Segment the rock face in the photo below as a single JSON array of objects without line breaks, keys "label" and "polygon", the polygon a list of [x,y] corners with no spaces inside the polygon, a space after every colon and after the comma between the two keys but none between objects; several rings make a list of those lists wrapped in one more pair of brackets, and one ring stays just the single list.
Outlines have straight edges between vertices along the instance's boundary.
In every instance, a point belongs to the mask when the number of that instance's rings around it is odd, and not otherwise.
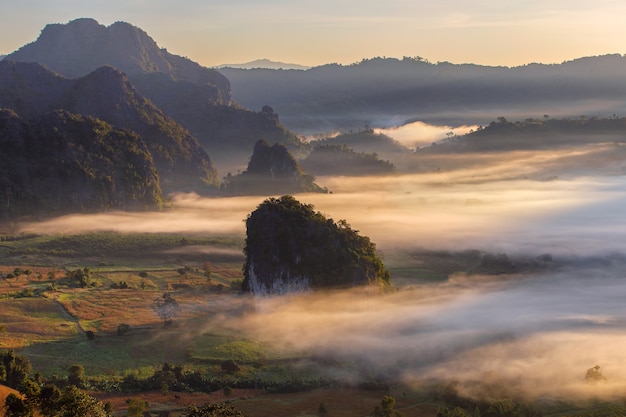
[{"label": "rock face", "polygon": [[271,146],[264,140],[260,140],[256,144],[246,171],[236,176],[227,176],[224,180],[224,188],[227,193],[239,195],[262,195],[307,192],[327,192],[314,183],[314,178],[306,174],[283,144],[275,144]]},{"label": "rock face", "polygon": [[366,237],[361,236],[344,221],[336,222],[313,210],[313,206],[300,203],[292,196],[286,195],[279,198],[269,198],[259,205],[255,211],[250,214],[246,222],[247,230],[243,289],[256,295],[276,294],[333,288],[345,288],[364,285],[390,286],[390,275],[377,255],[375,245]]},{"label": "rock face", "polygon": [[11,110],[0,110],[0,214],[11,216],[42,213],[51,214],[109,209],[142,209],[159,207],[163,199],[156,168],[146,144],[136,133],[126,130],[115,129],[107,123],[88,116],[82,116],[63,111],[50,112],[25,122]]},{"label": "rock face", "polygon": [[84,77],[73,80],[65,79],[35,63],[27,63],[4,60],[0,62],[0,108],[12,109],[21,117],[29,120],[46,113],[60,109],[66,110],[72,113],[95,117],[119,128],[129,129],[139,134],[147,146],[158,172],[165,192],[194,190],[200,192],[215,190],[219,184],[219,176],[209,157],[194,137],[135,90],[125,75],[113,67],[102,67]]}]

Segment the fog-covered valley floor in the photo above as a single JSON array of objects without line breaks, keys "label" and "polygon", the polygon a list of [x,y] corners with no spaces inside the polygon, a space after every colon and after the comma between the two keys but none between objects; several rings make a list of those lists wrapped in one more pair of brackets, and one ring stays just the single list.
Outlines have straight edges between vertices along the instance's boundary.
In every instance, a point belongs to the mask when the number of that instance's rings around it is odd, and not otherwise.
[{"label": "fog-covered valley floor", "polygon": [[[229,314],[229,307],[219,317],[220,324],[243,332],[251,338],[269,341],[280,348],[364,363],[361,375],[342,374],[345,370],[330,364],[328,370],[346,379],[382,375],[417,384],[433,378],[461,380],[470,394],[475,381],[502,383],[522,394],[582,396],[620,395],[626,379],[626,302],[626,220],[622,214],[626,201],[626,178],[619,176],[572,176],[541,181],[522,178],[521,169],[531,176],[538,165],[505,160],[487,165],[476,165],[448,171],[381,178],[318,178],[318,183],[331,189],[333,194],[308,194],[295,197],[336,220],[345,219],[362,234],[370,237],[387,260],[399,259],[418,250],[464,251],[469,249],[532,258],[549,253],[555,266],[518,274],[491,276],[456,274],[441,282],[419,282],[400,275],[391,276],[399,291],[377,297],[362,290],[258,299],[246,314]],[[105,230],[124,232],[166,232],[245,235],[245,217],[263,201],[264,197],[203,198],[191,193],[173,196],[171,209],[149,213],[114,212],[94,215],[75,215],[19,226],[22,232],[69,233]],[[585,372],[598,364],[606,381],[592,385],[585,381]],[[233,311],[238,311],[245,299],[233,299]]]}]

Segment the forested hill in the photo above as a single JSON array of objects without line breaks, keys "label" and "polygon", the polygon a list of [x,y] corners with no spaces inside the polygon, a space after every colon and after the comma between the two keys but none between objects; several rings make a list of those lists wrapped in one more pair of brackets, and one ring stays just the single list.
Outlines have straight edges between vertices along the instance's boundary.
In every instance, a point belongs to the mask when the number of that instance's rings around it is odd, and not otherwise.
[{"label": "forested hill", "polygon": [[[65,79],[36,63],[25,63],[3,60],[0,64],[0,108],[10,109],[31,126],[31,131],[39,131],[40,140],[45,140],[46,131],[37,126],[42,117],[51,112],[62,110],[75,115],[91,116],[105,122],[112,127],[126,129],[135,136],[140,148],[144,147],[148,153],[145,159],[151,162],[145,166],[149,173],[152,165],[156,168],[159,181],[155,183],[157,188],[161,186],[165,192],[192,190],[203,193],[215,191],[219,183],[219,176],[209,157],[193,136],[134,90],[124,75],[118,70],[111,67],[103,67],[84,77],[73,80]],[[101,159],[100,148],[89,148],[94,155],[82,155],[86,162],[91,157]],[[19,139],[8,135],[5,146],[12,146],[11,142]],[[147,177],[140,181],[154,182]],[[35,176],[38,171],[33,171],[28,177]],[[32,159],[40,154],[32,152]],[[69,133],[60,137],[68,139]],[[28,153],[28,147],[22,150]],[[32,161],[36,164],[42,161]],[[109,203],[103,203],[104,208]]]},{"label": "forested hill", "polygon": [[547,115],[542,119],[530,119],[512,122],[502,116],[488,125],[466,135],[458,136],[438,142],[432,146],[420,149],[417,153],[445,153],[501,151],[551,149],[568,146],[577,146],[598,143],[626,143],[626,118],[601,118],[581,116],[577,118],[567,119],[552,119]]},{"label": "forested hill", "polygon": [[144,141],[134,132],[114,128],[109,124],[91,117],[78,115],[63,111],[48,112],[25,121],[12,111],[0,109],[0,214],[1,218],[34,214],[52,215],[61,213],[115,209],[153,209],[160,206],[163,199],[157,171],[149,150]]},{"label": "forested hill", "polygon": [[368,237],[362,236],[344,220],[336,222],[313,210],[313,206],[301,203],[288,194],[279,198],[271,198],[264,201],[247,217],[246,224],[247,231],[246,238],[244,276],[243,289],[258,295],[275,294],[332,288],[347,288],[355,286],[370,285],[385,287],[390,286],[390,274],[384,266],[376,251],[376,247]]},{"label": "forested hill", "polygon": [[[571,105],[573,101],[578,101],[577,113],[586,102],[598,106],[598,100],[603,100],[602,108],[624,108],[622,97],[626,92],[626,58],[617,54],[582,58],[553,65],[533,64],[517,67],[493,67],[470,64],[432,63],[420,58],[372,58],[350,65],[331,64],[312,68],[304,71],[287,70],[222,68],[222,73],[230,80],[233,98],[244,105],[253,108],[266,104],[272,105],[281,116],[281,120],[290,128],[302,131],[313,131],[321,127],[330,130],[345,130],[359,128],[366,124],[376,127],[383,127],[391,120],[406,120],[416,117],[429,122],[446,121],[462,123],[484,123],[485,112],[508,109],[534,114],[553,113],[548,109],[556,104]],[[344,118],[338,119],[336,114],[342,114]]]},{"label": "forested hill", "polygon": [[240,174],[232,176],[228,174],[224,179],[223,188],[227,194],[242,195],[270,195],[290,193],[315,192],[323,193],[328,192],[314,182],[314,177],[307,174],[296,160],[283,145],[277,143],[271,146],[264,140],[260,140],[255,144],[253,152],[246,170]]}]

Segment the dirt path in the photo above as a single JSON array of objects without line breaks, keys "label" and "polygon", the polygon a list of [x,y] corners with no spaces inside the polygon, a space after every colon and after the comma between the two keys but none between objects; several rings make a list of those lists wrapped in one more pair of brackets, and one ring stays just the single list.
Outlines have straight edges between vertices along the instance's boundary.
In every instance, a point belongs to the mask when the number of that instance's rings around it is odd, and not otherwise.
[{"label": "dirt path", "polygon": [[67,320],[72,322],[75,324],[77,331],[81,334],[86,337],[86,333],[84,329],[82,327],[79,320],[68,311],[62,303],[55,299],[52,299],[53,302],[57,307],[61,313]]}]

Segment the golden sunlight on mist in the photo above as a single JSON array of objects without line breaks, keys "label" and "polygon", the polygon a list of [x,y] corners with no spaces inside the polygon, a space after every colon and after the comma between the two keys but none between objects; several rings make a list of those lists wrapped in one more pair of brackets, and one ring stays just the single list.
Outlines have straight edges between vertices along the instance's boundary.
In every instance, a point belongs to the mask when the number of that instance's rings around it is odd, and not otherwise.
[{"label": "golden sunlight on mist", "polygon": [[450,133],[457,135],[463,135],[470,132],[470,130],[476,130],[479,126],[466,126],[466,125],[454,127],[448,126],[441,126],[429,124],[419,121],[396,127],[388,128],[375,129],[375,133],[381,133],[393,138],[405,146],[410,148],[414,148],[429,145],[434,142],[447,138]]},{"label": "golden sunlight on mist", "polygon": [[[622,301],[626,293],[621,281],[623,268],[596,269],[584,266],[575,270],[545,273],[509,281],[476,277],[437,284],[427,284],[385,295],[376,295],[363,290],[259,298],[254,300],[248,314],[225,315],[218,317],[220,323],[253,339],[269,342],[287,352],[301,352],[345,363],[358,363],[381,374],[419,385],[433,378],[445,380],[454,375],[468,395],[482,395],[472,391],[480,380],[482,386],[504,383],[521,396],[564,395],[580,398],[590,396],[613,396],[621,394],[626,378],[626,353],[623,348],[626,338],[623,326],[626,309]],[[592,386],[585,380],[586,370],[599,364],[607,381]]]},{"label": "golden sunlight on mist", "polygon": [[[314,205],[316,209],[336,220],[344,219],[385,251],[401,248],[460,249],[479,249],[495,251],[538,251],[555,253],[579,250],[579,246],[586,251],[603,250],[624,240],[617,233],[623,226],[615,221],[613,202],[624,198],[620,177],[585,178],[541,181],[516,178],[511,180],[512,172],[532,173],[559,157],[551,153],[521,153],[506,161],[496,154],[465,164],[464,168],[431,173],[401,175],[393,177],[321,177],[316,181],[332,190],[333,194],[309,194],[296,196],[300,201]],[[86,215],[69,215],[46,221],[19,225],[19,231],[42,233],[80,233],[90,231],[198,233],[215,235],[234,234],[241,236],[245,234],[245,218],[266,198],[261,196],[249,197],[203,198],[193,194],[172,195],[172,207],[163,211],[140,213],[114,212]],[[600,234],[609,231],[601,239]]]}]

